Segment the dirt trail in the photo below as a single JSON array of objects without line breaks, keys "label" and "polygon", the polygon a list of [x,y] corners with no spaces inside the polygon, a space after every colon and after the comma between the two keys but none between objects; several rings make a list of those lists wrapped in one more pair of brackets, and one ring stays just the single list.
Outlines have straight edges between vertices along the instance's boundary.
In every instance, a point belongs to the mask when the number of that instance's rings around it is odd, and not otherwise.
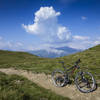
[{"label": "dirt trail", "polygon": [[60,87],[55,87],[52,82],[51,77],[50,75],[45,75],[44,73],[38,74],[37,74],[23,70],[18,70],[10,68],[5,68],[7,69],[2,68],[1,70],[0,68],[0,71],[5,73],[8,74],[15,74],[23,76],[27,78],[37,84],[47,89],[49,89],[57,94],[67,97],[68,97],[73,100],[100,100],[100,88],[99,88],[95,91],[91,93],[86,94],[84,93],[79,92],[75,86],[73,85],[68,85],[64,87],[58,88]]}]

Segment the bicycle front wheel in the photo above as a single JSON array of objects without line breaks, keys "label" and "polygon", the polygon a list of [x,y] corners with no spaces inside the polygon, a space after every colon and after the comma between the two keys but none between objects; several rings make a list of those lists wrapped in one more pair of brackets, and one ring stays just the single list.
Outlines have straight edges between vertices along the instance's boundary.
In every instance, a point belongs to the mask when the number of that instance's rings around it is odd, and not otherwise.
[{"label": "bicycle front wheel", "polygon": [[95,87],[96,83],[94,78],[92,74],[88,72],[80,72],[76,75],[75,80],[76,87],[80,90],[78,91],[80,91],[84,93],[88,93],[93,91]]},{"label": "bicycle front wheel", "polygon": [[63,72],[64,71],[58,70],[54,70],[56,71],[52,72],[52,79],[55,86],[62,87],[65,85],[66,79],[65,81],[65,76]]}]

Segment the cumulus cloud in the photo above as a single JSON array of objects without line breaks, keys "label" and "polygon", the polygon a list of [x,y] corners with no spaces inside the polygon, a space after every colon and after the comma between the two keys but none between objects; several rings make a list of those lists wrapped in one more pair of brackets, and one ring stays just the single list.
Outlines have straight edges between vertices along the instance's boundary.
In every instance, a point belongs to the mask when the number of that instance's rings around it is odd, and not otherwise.
[{"label": "cumulus cloud", "polygon": [[71,33],[69,29],[67,27],[63,26],[58,23],[58,16],[62,15],[61,14],[60,12],[56,12],[53,7],[42,7],[36,12],[35,13],[34,23],[30,25],[31,24],[27,25],[22,24],[23,28],[27,31],[26,32],[30,33],[34,35],[36,35],[42,39],[43,40],[48,42],[52,42],[56,41],[61,42],[66,40],[67,41],[70,37]]},{"label": "cumulus cloud", "polygon": [[[35,35],[41,39],[38,41],[42,40],[42,43],[46,44],[46,46],[42,44],[42,47],[41,44],[37,47],[35,48],[32,47],[34,46],[29,46],[28,49],[35,50],[44,49],[48,49],[49,52],[49,50],[57,52],[56,51],[54,48],[55,47],[61,47],[66,46],[77,49],[86,49],[90,47],[95,46],[97,44],[99,44],[99,40],[94,40],[87,36],[82,36],[78,35],[72,36],[71,31],[68,29],[69,28],[60,24],[59,25],[58,17],[62,14],[59,12],[55,11],[53,7],[40,7],[40,9],[39,10],[35,12],[34,17],[33,24],[27,24],[29,25],[22,24],[22,26],[25,30],[26,32],[31,34],[34,35]],[[82,16],[81,18],[82,20],[86,20],[87,18],[86,16]],[[70,2],[74,1],[76,0],[73,0]],[[69,3],[69,0],[68,1]]]}]

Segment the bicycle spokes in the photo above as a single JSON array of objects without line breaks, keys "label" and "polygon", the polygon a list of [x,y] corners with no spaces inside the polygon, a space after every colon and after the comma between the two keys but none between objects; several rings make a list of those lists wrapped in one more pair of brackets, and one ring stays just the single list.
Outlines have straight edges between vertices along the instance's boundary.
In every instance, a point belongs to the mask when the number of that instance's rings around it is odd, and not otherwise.
[{"label": "bicycle spokes", "polygon": [[63,72],[61,71],[55,71],[54,73],[53,71],[52,78],[55,85],[60,87],[64,86],[65,82],[65,77]]},{"label": "bicycle spokes", "polygon": [[88,92],[92,90],[93,90],[94,86],[94,80],[92,74],[88,73],[89,72],[85,73],[86,72],[83,73],[78,75],[76,79],[76,84],[79,90],[81,90],[83,92]]},{"label": "bicycle spokes", "polygon": [[56,79],[56,84],[58,85],[62,85],[64,81],[64,78],[60,76],[59,75]]}]

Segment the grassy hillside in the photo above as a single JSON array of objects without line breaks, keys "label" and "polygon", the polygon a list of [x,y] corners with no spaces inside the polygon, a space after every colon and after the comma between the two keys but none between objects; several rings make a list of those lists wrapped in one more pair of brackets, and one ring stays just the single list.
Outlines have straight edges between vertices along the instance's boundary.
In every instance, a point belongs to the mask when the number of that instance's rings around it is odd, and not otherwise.
[{"label": "grassy hillside", "polygon": [[47,73],[51,71],[52,67],[50,66],[55,66],[55,64],[56,64],[54,59],[45,58],[41,58],[28,53],[22,52],[16,52],[6,51],[0,50],[0,66],[1,68],[10,67],[19,68],[27,70],[30,70],[36,72],[47,72]]},{"label": "grassy hillside", "polygon": [[[0,68],[7,68],[12,67],[18,69],[30,70],[34,72],[40,72],[51,73],[54,69],[58,68],[62,69],[61,64],[57,62],[62,61],[64,61],[66,66],[72,66],[76,60],[80,58],[81,60],[81,61],[80,65],[81,69],[90,71],[91,72],[94,74],[95,78],[100,79],[100,76],[97,75],[100,75],[100,45],[99,45],[84,51],[74,54],[67,56],[62,57],[53,59],[47,58],[41,58],[34,55],[28,54],[30,53],[20,52],[16,52],[6,51],[0,50]],[[33,83],[25,78],[16,75],[8,76],[7,75],[0,72],[0,100],[36,100],[68,100],[68,98],[63,98],[65,97],[58,96],[55,94],[50,92],[50,91],[37,86],[37,85]],[[25,99],[26,98],[28,99]],[[43,99],[40,99],[41,98]]]},{"label": "grassy hillside", "polygon": [[54,69],[59,68],[61,68],[61,64],[57,62],[62,61],[66,62],[65,63],[65,65],[69,66],[73,65],[76,60],[80,58],[82,62],[81,61],[80,65],[83,70],[89,69],[88,70],[91,72],[95,74],[95,73],[99,75],[100,73],[100,45],[96,46],[87,50],[85,50],[85,51],[74,54],[67,56],[62,57],[53,59],[47,58],[42,58],[32,55],[28,53],[22,52],[16,52],[4,51],[0,51],[0,67],[10,67],[19,68],[27,70],[30,70],[34,72],[40,72],[51,73]]},{"label": "grassy hillside", "polygon": [[97,75],[97,74],[100,75],[100,45],[96,46],[92,48],[89,48],[89,49],[82,52],[77,53],[69,56],[66,56],[59,59],[61,59],[65,61],[67,65],[68,64],[70,64],[68,65],[73,64],[73,62],[75,62],[79,57],[81,60],[81,61],[80,65],[81,69],[86,70],[87,68],[87,70],[92,72],[93,73]]},{"label": "grassy hillside", "polygon": [[51,92],[51,91],[38,86],[34,83],[30,81],[23,77],[15,75],[7,75],[3,73],[0,72],[0,100],[69,100],[68,98],[57,95],[56,94]]}]

